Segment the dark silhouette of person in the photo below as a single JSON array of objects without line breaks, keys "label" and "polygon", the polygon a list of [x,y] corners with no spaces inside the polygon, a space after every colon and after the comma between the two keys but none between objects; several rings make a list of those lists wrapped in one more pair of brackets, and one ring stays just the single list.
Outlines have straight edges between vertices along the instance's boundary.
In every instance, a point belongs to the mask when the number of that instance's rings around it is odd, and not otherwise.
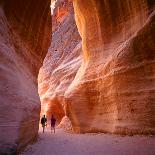
[{"label": "dark silhouette of person", "polygon": [[44,114],[42,118],[41,119],[41,123],[43,128],[43,132],[44,134],[45,126],[47,126],[47,119]]},{"label": "dark silhouette of person", "polygon": [[51,132],[53,128],[54,132],[55,134],[55,128],[56,120],[54,116],[52,114],[51,121]]}]

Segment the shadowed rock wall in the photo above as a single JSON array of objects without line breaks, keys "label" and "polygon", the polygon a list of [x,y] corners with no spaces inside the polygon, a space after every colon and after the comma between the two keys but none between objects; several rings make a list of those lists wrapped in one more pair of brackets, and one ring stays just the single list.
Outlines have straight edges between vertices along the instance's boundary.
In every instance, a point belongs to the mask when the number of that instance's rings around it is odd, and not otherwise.
[{"label": "shadowed rock wall", "polygon": [[38,129],[40,108],[40,102],[38,94],[37,85],[37,78],[38,72],[48,48],[50,44],[51,23],[50,10],[50,0],[40,0],[36,2],[35,0],[30,0],[26,1],[20,0],[1,0],[0,3],[0,154],[15,154],[19,152],[23,147],[29,143],[34,141],[37,137],[38,133]]}]

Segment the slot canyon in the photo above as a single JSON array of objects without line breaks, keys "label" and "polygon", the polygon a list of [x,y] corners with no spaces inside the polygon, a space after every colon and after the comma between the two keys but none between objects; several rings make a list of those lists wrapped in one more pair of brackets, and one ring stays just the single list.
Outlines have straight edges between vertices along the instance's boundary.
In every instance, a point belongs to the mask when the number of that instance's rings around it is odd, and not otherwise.
[{"label": "slot canyon", "polygon": [[155,0],[56,0],[58,1],[50,0],[0,0],[0,155],[16,155],[23,151],[26,146],[37,141],[39,128],[40,118],[45,114],[49,120],[52,114],[57,118],[57,124],[69,123],[64,121],[67,116],[72,126],[72,132],[77,133],[104,133],[124,135],[130,136],[135,135],[155,135]]}]

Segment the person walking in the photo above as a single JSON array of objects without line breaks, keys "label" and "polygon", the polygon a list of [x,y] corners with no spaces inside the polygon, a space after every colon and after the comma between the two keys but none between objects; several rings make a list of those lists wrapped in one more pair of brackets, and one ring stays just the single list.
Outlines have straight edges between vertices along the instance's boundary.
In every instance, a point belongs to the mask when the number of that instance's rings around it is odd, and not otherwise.
[{"label": "person walking", "polygon": [[47,119],[45,115],[43,115],[42,119],[41,117],[41,123],[43,128],[43,132],[44,134],[45,126],[47,126]]},{"label": "person walking", "polygon": [[55,128],[56,120],[54,116],[52,114],[51,121],[51,132],[53,128],[54,132],[55,134]]}]

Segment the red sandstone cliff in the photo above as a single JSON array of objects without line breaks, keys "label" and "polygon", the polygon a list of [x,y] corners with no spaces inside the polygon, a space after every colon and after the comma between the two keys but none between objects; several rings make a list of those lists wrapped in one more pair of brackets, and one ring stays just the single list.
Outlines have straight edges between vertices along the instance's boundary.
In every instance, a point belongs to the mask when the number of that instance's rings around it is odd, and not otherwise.
[{"label": "red sandstone cliff", "polygon": [[77,30],[76,23],[75,25],[73,6],[72,1],[68,0],[58,0],[55,5],[55,8],[53,13],[52,24],[53,33],[51,46],[47,55],[44,61],[43,66],[40,71],[39,78],[39,93],[41,98],[42,106],[42,112],[41,114],[47,113],[47,117],[51,117],[51,114],[53,114],[57,117],[58,123],[65,114],[64,99],[64,94],[73,80],[80,66],[81,62],[81,39]]},{"label": "red sandstone cliff", "polygon": [[51,23],[50,10],[50,0],[45,1],[43,0],[36,1],[34,0],[22,1],[24,0],[6,0],[4,1],[0,1],[0,154],[15,154],[27,144],[34,141],[37,137],[38,133],[38,129],[40,108],[40,102],[37,90],[37,76],[38,72],[48,48],[50,44]]},{"label": "red sandstone cliff", "polygon": [[[43,110],[42,113],[46,112],[49,117],[53,112],[59,120],[66,114],[70,119],[72,123],[74,131],[81,132],[106,132],[126,134],[155,134],[155,97],[155,82],[154,77],[155,67],[155,15],[154,8],[155,2],[151,0],[111,0],[107,1],[97,0],[74,0],[74,7],[76,19],[74,23],[72,1],[62,0],[57,1],[55,11],[53,17],[53,38],[51,47],[47,55],[46,52],[51,38],[50,34],[51,22],[49,6],[51,2],[41,0],[37,1],[31,0],[27,1],[17,0],[1,0],[0,5],[0,94],[0,154],[15,154],[28,143],[32,142],[36,139],[38,128],[40,107],[40,103],[37,91],[36,81],[39,68],[40,68],[45,54],[44,64],[40,71],[39,78],[39,92],[41,97]],[[76,26],[77,24],[82,40],[82,49],[81,51],[80,38]]]},{"label": "red sandstone cliff", "polygon": [[[54,111],[60,118],[64,115],[63,108],[73,124],[74,131],[81,132],[106,132],[126,134],[132,134],[136,133],[141,134],[155,133],[155,113],[155,101],[154,97],[155,87],[154,75],[155,47],[155,23],[154,6],[155,2],[150,0],[109,0],[105,1],[99,0],[74,0],[74,7],[76,19],[76,23],[82,39],[82,43],[83,57],[79,58],[79,54],[71,48],[65,52],[64,47],[69,47],[68,36],[71,38],[75,35],[69,31],[72,29],[67,21],[68,13],[63,7],[56,7],[58,11],[54,16],[56,18],[53,31],[53,42],[50,50],[47,55],[40,73],[40,92],[43,108],[49,114]],[[77,64],[71,62],[77,58],[80,60]],[[67,29],[69,33],[64,33],[63,29]],[[72,59],[68,59],[70,55],[75,55]],[[62,0],[59,5],[66,2]],[[70,76],[70,68],[73,72]],[[65,27],[62,24],[67,23]]]},{"label": "red sandstone cliff", "polygon": [[76,20],[82,39],[82,44],[84,56],[84,62],[78,71],[74,80],[65,94],[67,111],[73,125],[74,130],[82,132],[95,132],[99,131],[126,134],[149,134],[147,133],[155,134],[155,100],[154,96],[155,88],[154,74],[155,64],[155,15],[153,11],[153,6],[155,2],[140,0],[135,1],[131,0],[114,0],[110,1],[94,0],[91,1],[87,0],[74,0],[74,7],[76,16]]}]

